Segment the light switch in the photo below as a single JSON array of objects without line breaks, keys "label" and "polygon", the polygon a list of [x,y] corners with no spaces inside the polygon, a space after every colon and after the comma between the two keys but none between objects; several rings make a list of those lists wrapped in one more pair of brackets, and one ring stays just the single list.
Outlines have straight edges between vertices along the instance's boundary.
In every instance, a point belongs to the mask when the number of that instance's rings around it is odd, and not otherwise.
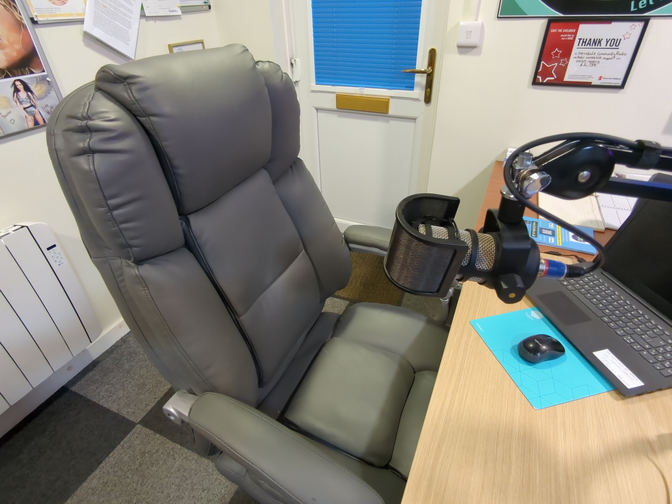
[{"label": "light switch", "polygon": [[483,33],[483,21],[462,21],[459,26],[457,41],[457,47],[474,48],[478,47],[481,45]]}]

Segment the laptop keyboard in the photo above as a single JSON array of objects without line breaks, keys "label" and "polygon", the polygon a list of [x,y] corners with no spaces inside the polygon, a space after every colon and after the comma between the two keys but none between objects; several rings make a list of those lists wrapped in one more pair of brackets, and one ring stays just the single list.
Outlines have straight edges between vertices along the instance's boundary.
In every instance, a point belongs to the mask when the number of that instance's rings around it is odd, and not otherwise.
[{"label": "laptop keyboard", "polygon": [[672,336],[669,330],[662,327],[632,302],[613,289],[597,275],[587,275],[583,277],[560,280],[561,284],[585,304],[587,299],[593,306],[588,306],[595,314],[636,352],[662,375],[666,377],[672,377]]}]

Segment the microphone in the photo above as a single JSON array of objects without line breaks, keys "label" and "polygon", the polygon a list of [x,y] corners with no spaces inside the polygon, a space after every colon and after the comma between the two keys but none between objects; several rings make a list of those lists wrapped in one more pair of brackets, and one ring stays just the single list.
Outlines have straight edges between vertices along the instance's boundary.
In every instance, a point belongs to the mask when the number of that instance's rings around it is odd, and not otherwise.
[{"label": "microphone", "polygon": [[[520,218],[499,220],[497,211],[487,211],[483,234],[470,229],[460,231],[453,220],[460,201],[456,198],[432,194],[410,195],[400,202],[396,211],[396,218],[384,264],[385,273],[391,282],[402,290],[418,295],[445,297],[456,281],[471,280],[495,290],[500,300],[507,303],[518,302],[539,276],[558,278],[581,276],[586,273],[583,267],[540,258],[537,243],[531,238],[522,218],[522,208],[513,208],[520,211]],[[508,213],[517,216],[515,211]]]},{"label": "microphone", "polygon": [[[501,246],[498,247],[499,233],[479,233],[469,229],[456,231],[459,240],[467,244],[467,252],[462,261],[456,280],[461,281],[471,280],[481,284],[489,280],[501,253]],[[585,271],[583,267],[576,265],[569,265],[559,261],[541,258],[537,275],[539,277],[559,279],[584,276]],[[429,227],[429,236],[441,240],[450,240],[450,230],[446,226],[419,224],[417,229],[420,234],[427,235],[427,228]],[[470,266],[474,250],[476,254],[473,265]]]}]

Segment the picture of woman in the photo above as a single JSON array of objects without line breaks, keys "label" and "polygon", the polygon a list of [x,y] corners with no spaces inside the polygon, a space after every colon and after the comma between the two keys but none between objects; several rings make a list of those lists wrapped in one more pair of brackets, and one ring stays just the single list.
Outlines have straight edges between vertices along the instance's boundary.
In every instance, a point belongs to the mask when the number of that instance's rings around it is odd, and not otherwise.
[{"label": "picture of woman", "polygon": [[50,116],[60,100],[60,96],[52,80],[46,73],[11,79],[0,79],[0,139],[6,136],[34,130],[43,126],[49,121]]},{"label": "picture of woman", "polygon": [[20,79],[15,79],[12,84],[13,91],[12,93],[15,104],[23,111],[25,118],[27,128],[31,128],[36,126],[45,124],[45,120],[38,108],[37,99],[31,87],[24,81]]},{"label": "picture of woman", "polygon": [[0,0],[0,79],[44,72],[44,67],[35,48],[33,41],[19,10],[14,0]]}]

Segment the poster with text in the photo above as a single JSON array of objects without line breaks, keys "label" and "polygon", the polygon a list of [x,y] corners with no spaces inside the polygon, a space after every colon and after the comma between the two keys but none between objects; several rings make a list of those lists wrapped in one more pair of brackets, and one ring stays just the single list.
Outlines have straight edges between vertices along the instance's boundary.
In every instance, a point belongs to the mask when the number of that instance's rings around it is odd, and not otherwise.
[{"label": "poster with text", "polygon": [[549,20],[540,53],[533,82],[536,85],[557,85],[623,88],[631,69],[644,33],[648,24],[648,20],[634,18],[629,20],[607,21],[572,21]]},{"label": "poster with text", "polygon": [[83,20],[85,12],[85,0],[25,0],[30,11],[31,16],[39,22],[54,21]]},{"label": "poster with text", "polygon": [[545,17],[570,16],[672,16],[672,0],[500,0],[500,5],[497,17]]}]

